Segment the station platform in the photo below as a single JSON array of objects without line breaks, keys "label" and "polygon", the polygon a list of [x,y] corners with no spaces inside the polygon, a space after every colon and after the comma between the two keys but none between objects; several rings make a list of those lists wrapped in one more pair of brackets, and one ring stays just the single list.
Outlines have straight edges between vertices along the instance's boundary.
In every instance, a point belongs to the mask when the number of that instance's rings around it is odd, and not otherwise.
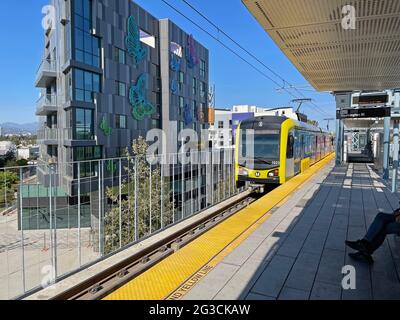
[{"label": "station platform", "polygon": [[[260,226],[192,289],[185,295],[183,299],[217,299],[281,300],[352,299],[400,299],[400,237],[390,235],[383,246],[374,255],[375,263],[371,266],[363,262],[356,261],[348,257],[349,249],[345,247],[344,240],[349,239],[353,240],[363,237],[367,228],[379,211],[390,212],[399,206],[399,197],[391,193],[380,178],[373,170],[373,166],[364,164],[351,164],[336,168],[331,163],[316,174],[282,206],[274,208],[272,216]],[[353,265],[356,271],[356,290],[343,290],[341,283],[343,278],[342,269],[346,265]]]},{"label": "station platform", "polygon": [[[307,171],[274,190],[209,231],[147,271],[107,296],[104,300],[160,300],[253,300],[364,299],[400,299],[400,238],[390,235],[383,246],[374,254],[375,262],[372,266],[348,257],[349,250],[345,247],[344,240],[362,238],[378,211],[390,212],[399,206],[399,197],[390,192],[371,165],[363,164],[352,164],[334,167],[334,157],[330,156],[313,166]],[[342,289],[342,268],[346,265],[353,265],[356,271],[356,290],[346,290]]]}]

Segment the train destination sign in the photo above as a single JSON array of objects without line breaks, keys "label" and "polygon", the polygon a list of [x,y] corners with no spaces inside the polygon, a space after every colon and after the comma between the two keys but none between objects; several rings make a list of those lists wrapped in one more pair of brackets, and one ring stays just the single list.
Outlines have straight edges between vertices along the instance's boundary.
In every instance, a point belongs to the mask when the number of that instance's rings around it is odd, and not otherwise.
[{"label": "train destination sign", "polygon": [[348,119],[369,118],[375,118],[390,117],[391,113],[391,108],[387,107],[383,107],[385,108],[369,108],[347,109],[343,109],[337,110],[337,119]]}]

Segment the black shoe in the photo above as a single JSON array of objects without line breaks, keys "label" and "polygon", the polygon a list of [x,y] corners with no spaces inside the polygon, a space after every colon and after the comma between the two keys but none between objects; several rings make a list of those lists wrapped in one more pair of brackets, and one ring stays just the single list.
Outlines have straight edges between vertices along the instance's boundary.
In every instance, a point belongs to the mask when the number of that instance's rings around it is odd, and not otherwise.
[{"label": "black shoe", "polygon": [[372,265],[374,262],[374,260],[371,255],[367,254],[364,253],[359,251],[360,252],[353,253],[349,253],[349,257],[358,261],[362,261],[368,263],[370,265]]},{"label": "black shoe", "polygon": [[359,240],[357,241],[345,241],[345,244],[349,247],[357,251],[359,251],[367,255],[371,255],[371,253],[365,240]]}]

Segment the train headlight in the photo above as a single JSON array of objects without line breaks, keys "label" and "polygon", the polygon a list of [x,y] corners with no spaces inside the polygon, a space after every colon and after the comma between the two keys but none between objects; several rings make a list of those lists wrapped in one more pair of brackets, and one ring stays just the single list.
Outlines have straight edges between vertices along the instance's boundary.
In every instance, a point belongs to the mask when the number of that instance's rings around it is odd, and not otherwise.
[{"label": "train headlight", "polygon": [[279,169],[275,169],[275,170],[268,173],[268,177],[275,177],[279,176]]},{"label": "train headlight", "polygon": [[248,170],[247,170],[243,168],[239,168],[239,175],[242,176],[248,176],[249,174]]}]

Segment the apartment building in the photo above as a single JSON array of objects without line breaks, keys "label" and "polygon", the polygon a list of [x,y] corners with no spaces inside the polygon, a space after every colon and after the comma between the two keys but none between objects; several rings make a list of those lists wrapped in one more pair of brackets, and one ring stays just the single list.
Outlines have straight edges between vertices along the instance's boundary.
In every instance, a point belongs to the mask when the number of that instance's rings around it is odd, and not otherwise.
[{"label": "apartment building", "polygon": [[[35,85],[41,90],[41,96],[37,103],[37,113],[41,123],[38,135],[41,165],[38,171],[39,180],[44,183],[49,181],[48,163],[57,163],[60,174],[57,178],[68,194],[74,194],[78,169],[74,161],[85,161],[123,156],[125,148],[130,146],[134,139],[143,136],[152,128],[164,129],[168,138],[168,152],[173,152],[178,144],[172,121],[176,122],[177,132],[186,128],[192,128],[198,131],[207,127],[209,75],[209,51],[187,33],[168,19],[159,20],[130,0],[51,0],[45,35],[43,59],[38,70]],[[89,166],[79,167],[81,177],[93,176],[98,169],[95,162]]]}]

